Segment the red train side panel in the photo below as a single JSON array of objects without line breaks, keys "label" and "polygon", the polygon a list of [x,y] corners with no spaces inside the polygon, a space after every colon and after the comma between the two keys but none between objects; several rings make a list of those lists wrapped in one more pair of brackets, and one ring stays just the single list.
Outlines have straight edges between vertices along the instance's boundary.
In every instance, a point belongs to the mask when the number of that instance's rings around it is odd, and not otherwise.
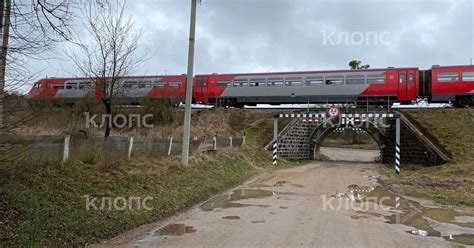
[{"label": "red train side panel", "polygon": [[[184,101],[185,97],[186,81],[186,76],[151,76],[149,77],[128,77],[121,79],[118,86],[116,86],[117,92],[117,97],[122,101],[133,103],[139,102],[147,98],[153,99],[156,98],[166,98],[175,102]],[[37,81],[26,97],[33,100],[39,100],[56,99],[68,101],[75,101],[82,98],[89,97],[93,97],[99,102],[103,95],[102,82],[93,82],[89,79],[83,78],[53,78],[49,79],[42,79]]]},{"label": "red train side panel", "polygon": [[419,83],[419,68],[405,68],[403,69],[390,69],[385,71],[384,73],[386,77],[386,84],[372,84],[360,95],[363,96],[369,97],[384,96],[397,96],[397,100],[401,102],[410,102],[416,100],[418,95]]},{"label": "red train side panel", "polygon": [[432,67],[432,101],[456,101],[457,103],[461,103],[472,104],[472,99],[474,95],[474,66],[448,66],[444,67]]}]

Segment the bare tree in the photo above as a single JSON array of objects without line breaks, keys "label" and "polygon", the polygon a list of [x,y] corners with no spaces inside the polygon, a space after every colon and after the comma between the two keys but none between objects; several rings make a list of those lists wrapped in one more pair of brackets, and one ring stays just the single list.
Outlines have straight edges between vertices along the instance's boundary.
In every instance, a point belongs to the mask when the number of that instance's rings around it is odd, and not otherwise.
[{"label": "bare tree", "polygon": [[72,52],[70,56],[78,70],[86,77],[91,79],[95,84],[96,89],[101,92],[100,96],[105,112],[110,118],[105,118],[105,137],[109,137],[111,130],[112,108],[117,96],[122,93],[123,85],[123,78],[128,75],[142,63],[146,60],[146,55],[138,55],[137,51],[143,32],[135,30],[133,20],[125,13],[126,1],[114,0],[97,0],[90,2],[88,6],[83,12],[86,27],[90,38],[87,43],[79,42],[79,51]]},{"label": "bare tree", "polygon": [[0,133],[2,133],[4,129],[4,119],[3,121],[4,104],[3,106],[5,96],[4,92],[5,86],[5,81],[6,61],[8,48],[10,24],[11,16],[11,0],[2,1],[0,6],[1,12],[1,19],[0,17],[1,26],[0,30],[2,34],[2,46],[0,50]]},{"label": "bare tree", "polygon": [[72,6],[74,5],[71,0],[63,0],[59,1],[49,0],[33,0],[29,1],[19,0],[2,0],[0,3],[0,33],[2,33],[0,55],[0,133],[6,129],[4,114],[5,92],[8,88],[12,89],[19,88],[25,84],[26,80],[32,78],[27,76],[27,71],[26,60],[36,59],[40,59],[40,56],[51,49],[57,42],[65,40],[71,40],[71,35],[70,28],[73,16]]}]

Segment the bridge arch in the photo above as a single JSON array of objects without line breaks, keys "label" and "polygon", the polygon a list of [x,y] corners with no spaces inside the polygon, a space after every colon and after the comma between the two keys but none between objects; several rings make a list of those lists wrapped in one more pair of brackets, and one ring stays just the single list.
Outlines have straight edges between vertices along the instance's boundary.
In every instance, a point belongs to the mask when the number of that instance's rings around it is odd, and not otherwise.
[{"label": "bridge arch", "polygon": [[[318,160],[316,159],[320,159],[320,148],[325,139],[339,127],[333,125],[329,122],[323,122],[316,127],[312,132],[310,136],[310,148],[312,152],[312,158]],[[385,135],[383,131],[373,122],[369,121],[364,121],[356,125],[348,125],[345,127],[354,128],[360,128],[369,134],[377,144],[381,152],[385,146]]]}]

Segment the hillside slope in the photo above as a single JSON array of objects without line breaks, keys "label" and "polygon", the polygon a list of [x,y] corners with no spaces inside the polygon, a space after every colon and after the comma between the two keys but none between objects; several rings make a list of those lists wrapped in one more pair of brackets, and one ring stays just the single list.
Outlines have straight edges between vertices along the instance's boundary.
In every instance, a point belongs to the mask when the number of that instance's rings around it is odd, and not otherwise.
[{"label": "hillside slope", "polygon": [[389,185],[395,190],[400,191],[406,194],[431,199],[440,203],[451,205],[459,205],[474,206],[474,110],[470,109],[439,109],[431,110],[406,110],[402,112],[420,125],[424,127],[423,131],[433,137],[452,155],[453,161],[445,165],[433,167],[422,167],[406,165],[402,165],[402,176],[399,178],[393,177],[392,168],[386,168],[386,173],[390,178],[382,182]]}]

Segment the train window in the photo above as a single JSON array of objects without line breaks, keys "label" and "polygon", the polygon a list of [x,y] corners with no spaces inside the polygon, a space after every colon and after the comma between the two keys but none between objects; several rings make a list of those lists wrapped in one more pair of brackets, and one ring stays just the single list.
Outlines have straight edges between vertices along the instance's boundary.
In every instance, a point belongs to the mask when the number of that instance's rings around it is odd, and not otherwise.
[{"label": "train window", "polygon": [[129,89],[132,88],[137,87],[137,82],[135,81],[127,81],[123,83],[123,88]]},{"label": "train window", "polygon": [[153,86],[159,88],[165,88],[166,86],[166,82],[164,81],[154,81]]},{"label": "train window", "polygon": [[285,85],[290,86],[300,86],[304,83],[302,83],[302,78],[286,78],[285,83]]},{"label": "train window", "polygon": [[244,87],[248,86],[248,79],[236,79],[238,80],[234,80],[233,86],[236,87]]},{"label": "train window", "polygon": [[266,85],[265,79],[263,78],[260,78],[256,79],[250,79],[250,86],[253,87],[261,87]]},{"label": "train window", "polygon": [[375,74],[371,74],[373,75],[367,75],[367,83],[370,84],[384,84],[386,79],[385,75]]},{"label": "train window", "polygon": [[406,83],[406,74],[400,74],[399,77],[399,83]]},{"label": "train window", "polygon": [[41,83],[38,82],[34,83],[33,88],[40,88],[40,84]]},{"label": "train window", "polygon": [[91,88],[91,82],[79,82],[78,88],[81,89],[86,89]]},{"label": "train window", "polygon": [[227,87],[232,85],[232,82],[228,80],[220,80],[217,82],[217,86],[220,87]]},{"label": "train window", "polygon": [[267,79],[267,86],[273,87],[271,86],[280,87],[284,85],[284,79],[282,78],[271,78]]},{"label": "train window", "polygon": [[462,75],[463,81],[467,81],[472,82],[474,81],[474,72],[464,72]]},{"label": "train window", "polygon": [[151,88],[152,86],[152,82],[146,81],[142,82],[141,81],[138,85],[138,88]]},{"label": "train window", "polygon": [[66,84],[65,88],[68,89],[77,89],[78,87],[76,82],[71,82],[73,83],[66,83]]},{"label": "train window", "polygon": [[54,89],[64,89],[64,85],[54,85]]},{"label": "train window", "polygon": [[346,84],[349,85],[365,84],[365,76],[363,75],[351,75],[346,77]]},{"label": "train window", "polygon": [[415,75],[413,74],[409,74],[408,77],[408,83],[415,83]]},{"label": "train window", "polygon": [[437,78],[439,82],[451,82],[458,81],[459,79],[459,74],[457,73],[439,73]]},{"label": "train window", "polygon": [[169,84],[171,88],[181,88],[181,84],[182,86],[181,82],[175,81],[174,82],[170,82],[170,84]]},{"label": "train window", "polygon": [[324,78],[322,77],[310,77],[306,78],[306,85],[309,86],[316,86],[323,85]]},{"label": "train window", "polygon": [[325,84],[328,85],[340,85],[344,84],[344,77],[342,76],[327,76],[325,80]]}]

